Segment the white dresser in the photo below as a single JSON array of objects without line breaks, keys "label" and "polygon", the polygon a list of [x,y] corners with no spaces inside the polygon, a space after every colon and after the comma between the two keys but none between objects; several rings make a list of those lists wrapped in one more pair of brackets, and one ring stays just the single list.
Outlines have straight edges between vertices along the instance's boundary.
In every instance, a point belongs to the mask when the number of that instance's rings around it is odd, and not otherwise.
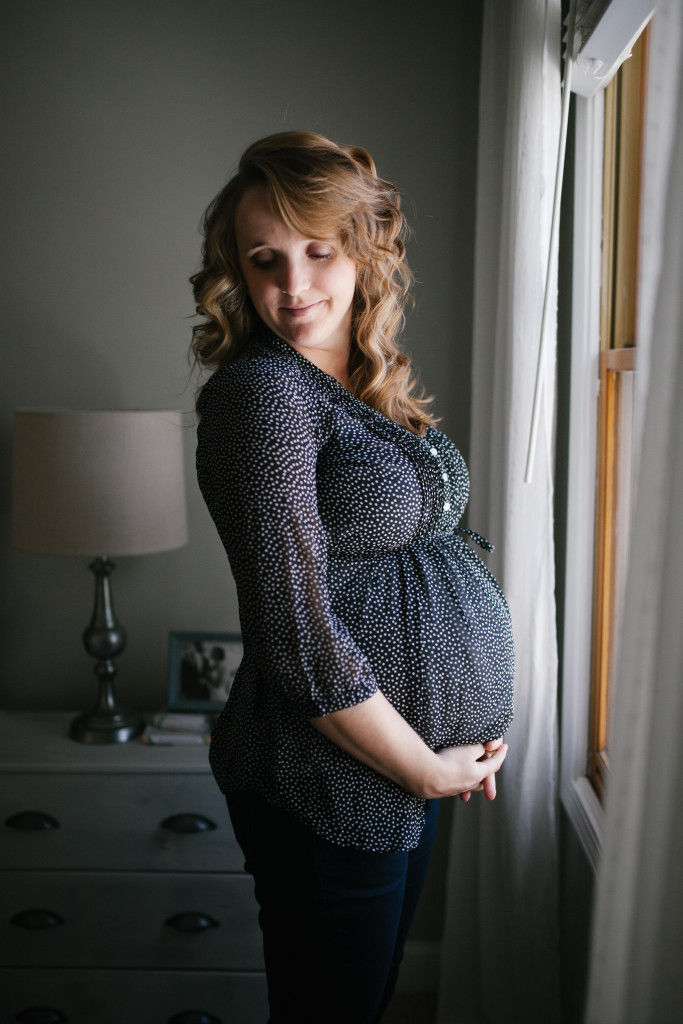
[{"label": "white dresser", "polygon": [[82,745],[69,740],[67,730],[72,714],[53,712],[0,712],[0,1005],[2,1021],[41,1024],[260,1024],[268,1017],[260,938],[251,878],[243,873],[243,857],[232,833],[226,807],[208,768],[208,747],[148,746],[138,741],[120,745]]}]

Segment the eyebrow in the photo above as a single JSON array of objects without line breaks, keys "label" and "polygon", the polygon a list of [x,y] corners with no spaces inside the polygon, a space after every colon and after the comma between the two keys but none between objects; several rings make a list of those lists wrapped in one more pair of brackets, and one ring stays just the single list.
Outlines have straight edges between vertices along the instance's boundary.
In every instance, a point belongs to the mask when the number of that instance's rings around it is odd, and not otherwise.
[{"label": "eyebrow", "polygon": [[[243,252],[244,257],[249,257],[255,253],[260,249],[265,248],[272,249],[275,253],[280,251],[277,246],[272,245],[271,243],[259,241],[251,244]],[[331,239],[319,238],[309,238],[311,239],[306,239],[307,243],[322,244],[333,246],[333,247],[338,245],[338,243]]]}]

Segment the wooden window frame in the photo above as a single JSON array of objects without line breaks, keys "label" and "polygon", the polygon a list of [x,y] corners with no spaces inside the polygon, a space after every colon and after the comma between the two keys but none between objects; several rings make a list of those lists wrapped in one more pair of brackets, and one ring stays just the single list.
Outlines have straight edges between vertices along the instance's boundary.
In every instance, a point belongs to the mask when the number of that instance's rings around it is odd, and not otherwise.
[{"label": "wooden window frame", "polygon": [[605,87],[586,95],[574,95],[574,139],[572,219],[567,231],[572,240],[570,376],[568,421],[566,530],[565,595],[563,620],[560,772],[562,805],[592,869],[598,872],[605,826],[605,810],[591,776],[589,750],[600,750],[590,710],[592,706],[595,626],[593,610],[593,593],[596,571],[598,447],[598,411],[601,369],[601,324],[604,316],[602,279],[606,271],[603,244],[605,136]]},{"label": "wooden window frame", "polygon": [[601,800],[609,770],[609,724],[619,627],[618,609],[624,574],[617,569],[625,562],[630,509],[621,507],[629,501],[624,479],[630,472],[619,452],[630,451],[633,415],[624,413],[624,396],[630,394],[629,380],[635,371],[638,265],[645,98],[649,34],[647,28],[633,48],[633,54],[605,90],[604,115],[603,209],[601,284],[597,481],[591,687],[588,761],[588,777]]},{"label": "wooden window frame", "polygon": [[[622,508],[626,501],[622,496],[624,468],[620,452],[624,446],[630,451],[632,435],[632,418],[624,416],[623,395],[627,388],[626,381],[636,370],[636,347],[603,350],[600,357],[600,391],[598,437],[598,496],[597,500],[592,679],[589,744],[589,777],[601,799],[609,769],[609,726],[611,699],[614,687],[615,654],[618,635],[618,609],[620,589],[623,585],[623,572],[618,571],[623,555],[619,549],[628,544],[628,527],[624,522],[630,517],[630,508]],[[623,439],[624,432],[631,434],[631,439]]]}]

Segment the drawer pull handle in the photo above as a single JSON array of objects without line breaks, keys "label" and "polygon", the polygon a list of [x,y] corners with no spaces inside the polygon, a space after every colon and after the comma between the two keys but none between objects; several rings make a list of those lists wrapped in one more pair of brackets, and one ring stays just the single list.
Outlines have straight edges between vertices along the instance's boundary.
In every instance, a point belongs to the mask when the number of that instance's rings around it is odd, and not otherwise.
[{"label": "drawer pull handle", "polygon": [[56,829],[60,827],[59,822],[51,816],[43,812],[37,811],[22,811],[14,814],[5,820],[5,826],[22,831],[46,831]]},{"label": "drawer pull handle", "polygon": [[11,918],[11,923],[27,930],[39,930],[51,928],[64,924],[64,919],[55,913],[47,910],[37,909],[28,909],[18,913]]},{"label": "drawer pull handle", "polygon": [[174,915],[165,922],[167,926],[183,933],[196,933],[206,931],[220,926],[218,922],[209,916],[198,912],[184,912]]},{"label": "drawer pull handle", "polygon": [[219,1018],[202,1011],[187,1011],[175,1015],[168,1020],[167,1024],[222,1024]]},{"label": "drawer pull handle", "polygon": [[217,829],[217,825],[210,819],[201,815],[193,813],[180,813],[167,818],[161,823],[162,827],[171,831],[177,834],[194,834]]},{"label": "drawer pull handle", "polygon": [[22,1024],[64,1024],[68,1024],[69,1018],[65,1016],[58,1011],[48,1008],[40,1007],[33,1007],[22,1011],[16,1015],[14,1019]]}]

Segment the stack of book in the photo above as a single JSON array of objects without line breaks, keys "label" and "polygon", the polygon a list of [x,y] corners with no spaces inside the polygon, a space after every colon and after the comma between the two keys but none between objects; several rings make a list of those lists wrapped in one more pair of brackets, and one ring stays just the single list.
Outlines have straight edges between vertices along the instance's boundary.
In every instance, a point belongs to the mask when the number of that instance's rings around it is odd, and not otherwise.
[{"label": "stack of book", "polygon": [[146,727],[142,737],[143,742],[151,744],[177,745],[207,744],[209,741],[215,715],[203,713],[188,713],[169,711],[165,711],[154,715],[150,724]]}]

